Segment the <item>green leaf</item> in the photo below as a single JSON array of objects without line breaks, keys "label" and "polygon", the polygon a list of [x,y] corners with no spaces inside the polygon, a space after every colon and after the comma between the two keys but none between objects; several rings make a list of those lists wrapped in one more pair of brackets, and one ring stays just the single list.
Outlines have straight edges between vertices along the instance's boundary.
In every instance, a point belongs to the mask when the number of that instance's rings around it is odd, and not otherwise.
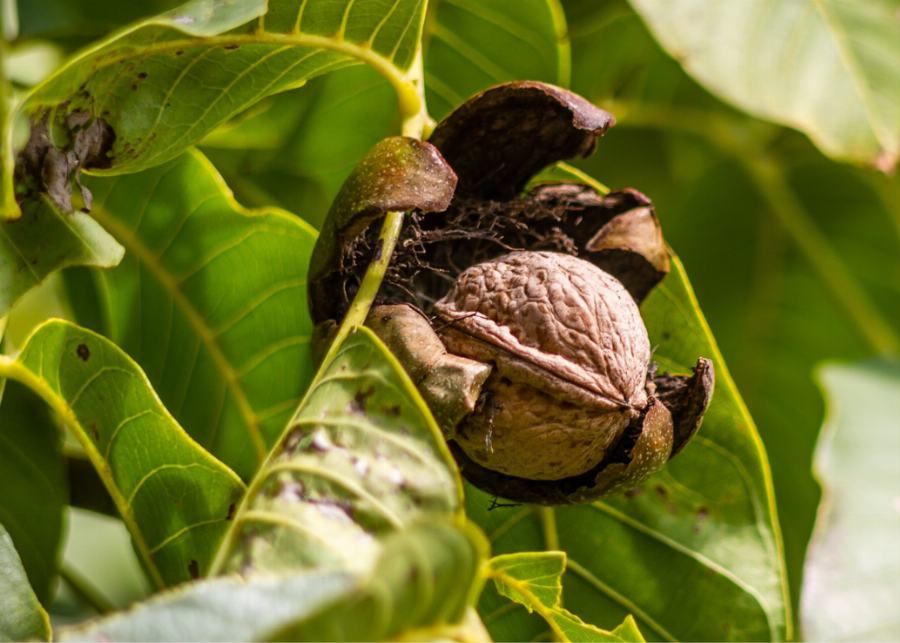
[{"label": "green leaf", "polygon": [[51,320],[37,328],[17,358],[0,357],[0,375],[23,383],[40,395],[71,430],[91,459],[131,533],[135,546],[152,581],[159,586],[186,580],[205,571],[244,487],[235,474],[196,444],[175,422],[153,391],[143,372],[129,357],[107,339],[65,321]]},{"label": "green leaf", "polygon": [[106,121],[116,134],[108,173],[135,172],[172,159],[224,121],[267,96],[298,86],[317,75],[361,61],[376,67],[399,90],[404,111],[418,112],[418,98],[407,77],[416,53],[425,3],[421,0],[341,0],[337,2],[310,2],[303,0],[283,0],[231,2],[195,0],[178,9],[141,21],[83,52],[26,96],[22,109],[29,114],[48,110],[70,114],[79,110]]},{"label": "green leaf", "polygon": [[21,218],[11,221],[0,221],[0,316],[7,314],[17,300],[29,290],[42,282],[53,272],[67,266],[80,265],[111,267],[121,262],[124,250],[102,227],[89,216],[80,212],[65,215],[56,210],[46,198],[25,201]]},{"label": "green leaf", "polygon": [[702,0],[631,0],[658,40],[703,85],[748,113],[802,130],[826,153],[837,158],[869,162],[887,171],[896,165],[900,150],[900,25],[893,0],[870,0],[866,2],[846,2],[839,0],[810,0],[776,3],[754,0],[713,7]]},{"label": "green leaf", "polygon": [[644,641],[631,615],[613,631],[607,631],[582,621],[579,617],[562,607],[562,590],[561,577],[566,567],[566,553],[558,551],[542,552],[527,552],[497,556],[490,560],[488,574],[500,594],[526,607],[529,613],[536,612],[545,619],[557,639],[563,641]]},{"label": "green leaf", "polygon": [[[298,218],[272,208],[250,212],[235,202],[219,174],[200,153],[192,151],[160,167],[124,177],[92,178],[87,182],[96,196],[92,215],[127,248],[126,258],[117,269],[93,272],[105,321],[99,329],[140,363],[165,405],[197,441],[245,478],[251,477],[290,417],[313,373],[309,344],[312,330],[306,303],[306,274],[316,234]],[[72,299],[85,299],[84,288],[71,290]]]},{"label": "green leaf", "polygon": [[12,540],[4,527],[0,523],[0,640],[9,641],[19,641],[29,639],[49,640],[51,631],[49,617],[32,590]]},{"label": "green leaf", "polygon": [[[703,309],[765,443],[772,468],[793,601],[798,601],[805,551],[816,513],[819,491],[810,471],[813,449],[823,416],[822,397],[812,381],[811,370],[824,358],[860,360],[873,354],[873,346],[890,345],[891,320],[900,317],[900,247],[896,212],[900,212],[900,182],[875,171],[838,164],[823,157],[804,136],[739,114],[701,88],[657,46],[638,16],[623,2],[567,1],[573,45],[573,84],[576,90],[614,113],[619,124],[600,142],[598,155],[578,165],[614,187],[633,185],[653,198],[667,239],[684,262]],[[770,170],[763,175],[748,167],[764,158]],[[847,281],[856,283],[856,297],[848,299]],[[858,306],[860,291],[871,300],[869,306]],[[819,270],[824,258],[830,270]]]},{"label": "green leaf", "polygon": [[[367,151],[381,139],[401,133],[394,93],[385,79],[370,67],[354,67],[316,78],[300,90],[285,93],[235,119],[207,137],[201,144],[242,201],[260,206],[276,203],[296,212],[318,227],[344,180]],[[562,85],[568,84],[568,54],[565,23],[557,0],[432,0],[424,27],[426,92],[431,116],[441,118],[469,96],[497,82],[520,79],[538,79]]]},{"label": "green leaf", "polygon": [[900,360],[882,359],[854,364],[828,366],[820,371],[820,378],[828,403],[828,417],[816,447],[815,468],[824,488],[823,499],[808,553],[801,608],[804,635],[807,640],[837,641],[856,640],[893,640],[900,637],[900,624],[897,619],[897,571],[900,567],[900,521],[897,492],[900,487],[900,469],[897,465],[900,440],[896,425],[900,412]]},{"label": "green leaf", "polygon": [[20,556],[31,585],[40,600],[49,603],[53,582],[57,575],[58,560],[63,528],[63,510],[67,503],[68,489],[65,462],[61,451],[60,434],[45,405],[25,388],[15,382],[7,382],[0,405],[0,490],[0,524],[4,525]]},{"label": "green leaf", "polygon": [[425,84],[430,114],[437,119],[442,118],[472,95],[499,82],[514,80],[539,80],[565,86],[569,83],[569,61],[568,38],[565,17],[557,0],[433,0],[429,9],[429,18],[425,26]]},{"label": "green leaf", "polygon": [[60,632],[62,641],[109,641],[319,640],[340,641],[369,640],[426,640],[445,626],[460,621],[479,581],[477,572],[486,552],[483,537],[470,529],[461,529],[442,521],[420,525],[388,539],[378,563],[370,573],[358,576],[339,570],[317,570],[296,574],[229,576],[194,583],[161,594],[123,613]]},{"label": "green leaf", "polygon": [[[627,494],[586,505],[539,510],[533,506],[490,510],[490,498],[473,490],[468,493],[468,514],[486,530],[496,553],[556,549],[566,551],[569,563],[565,578],[567,607],[588,622],[610,622],[633,614],[642,632],[661,640],[783,640],[790,628],[780,539],[766,457],[752,421],[741,400],[695,300],[680,263],[675,258],[672,273],[653,292],[641,308],[661,370],[686,373],[700,355],[713,359],[716,371],[716,390],[699,435],[660,473]],[[515,613],[482,614],[491,633],[522,627],[522,616]]]},{"label": "green leaf", "polygon": [[461,508],[461,488],[455,466],[433,418],[400,364],[368,329],[362,328],[348,338],[335,357],[313,383],[284,436],[250,486],[214,567],[214,571],[273,570],[317,567],[362,571],[368,569],[381,551],[380,537],[407,527],[424,516],[459,515]]},{"label": "green leaf", "polygon": [[311,80],[306,87],[277,96],[220,128],[202,141],[205,150],[242,200],[257,205],[281,204],[318,227],[344,181],[358,161],[381,139],[401,133],[395,94],[382,76],[369,66],[354,66]]}]

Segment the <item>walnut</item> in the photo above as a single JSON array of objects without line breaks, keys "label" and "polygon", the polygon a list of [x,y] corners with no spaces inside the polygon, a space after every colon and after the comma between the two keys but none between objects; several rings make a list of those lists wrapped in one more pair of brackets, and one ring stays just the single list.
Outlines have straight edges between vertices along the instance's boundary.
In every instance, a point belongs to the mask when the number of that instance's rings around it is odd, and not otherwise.
[{"label": "walnut", "polygon": [[448,323],[440,326],[439,335],[450,352],[494,365],[496,370],[486,387],[487,400],[456,429],[455,440],[469,457],[485,467],[524,478],[554,480],[580,474],[596,466],[630,421],[639,416],[648,401],[645,387],[650,356],[649,339],[636,304],[619,281],[588,262],[560,253],[519,251],[471,267],[461,273],[451,291],[433,307],[440,318]]},{"label": "walnut", "polygon": [[384,211],[410,211],[368,323],[400,360],[434,414],[465,477],[478,487],[512,500],[552,504],[583,502],[632,486],[661,467],[687,443],[698,428],[712,393],[713,375],[711,362],[700,357],[692,374],[657,374],[638,304],[669,271],[669,255],[650,199],[630,188],[604,195],[580,184],[544,184],[525,190],[535,172],[561,159],[590,153],[597,139],[614,121],[610,115],[569,91],[536,82],[516,82],[492,88],[471,99],[440,123],[428,143],[400,137],[383,140],[369,153],[346,182],[325,221],[310,267],[310,304],[321,335],[343,315],[371,258],[382,251],[376,234]]}]

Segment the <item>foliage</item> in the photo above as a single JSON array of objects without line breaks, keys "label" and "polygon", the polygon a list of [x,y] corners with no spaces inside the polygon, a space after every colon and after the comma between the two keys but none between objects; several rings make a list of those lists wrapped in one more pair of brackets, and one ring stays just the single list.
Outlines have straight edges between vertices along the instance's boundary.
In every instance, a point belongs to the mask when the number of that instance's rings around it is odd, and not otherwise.
[{"label": "foliage", "polygon": [[[900,31],[888,0],[791,2],[774,11],[753,0],[727,12],[696,2],[557,0],[193,0],[178,8],[173,1],[51,0],[18,4],[5,0],[0,62],[0,317],[35,329],[21,347],[8,342],[0,359],[0,462],[0,638],[49,637],[48,608],[59,639],[128,640],[463,638],[594,640],[779,640],[792,637],[806,546],[819,498],[809,467],[823,408],[809,374],[818,360],[896,353],[900,268],[900,182],[861,164],[886,170],[897,162]],[[307,266],[318,226],[345,177],[374,142],[398,132],[419,138],[468,96],[498,81],[528,78],[569,86],[615,114],[620,124],[605,137],[595,158],[547,173],[641,189],[654,198],[668,240],[683,259],[641,308],[661,369],[686,373],[699,354],[715,361],[718,385],[700,434],[670,466],[640,487],[589,505],[552,508],[503,506],[463,483],[426,406],[398,362],[362,323],[391,253],[374,262],[361,296],[323,354],[314,358],[306,294]],[[88,621],[90,607],[67,613],[53,597],[56,578],[90,604],[92,577],[84,587],[59,562],[65,508],[72,503],[114,511],[128,529],[141,567],[159,593],[127,610]],[[884,401],[900,379],[895,367],[869,366],[826,371],[830,394],[847,409],[868,398],[862,417],[834,416],[839,454],[820,470],[826,484],[864,469],[841,436],[877,430],[893,412]],[[68,320],[27,320],[21,297],[60,270]],[[107,164],[81,169],[89,122],[115,133]],[[821,599],[821,553],[845,526],[825,518],[810,557],[811,595]],[[22,150],[46,122],[45,149],[63,148],[29,165]],[[69,213],[59,196],[73,190],[87,210]],[[809,635],[822,635],[822,622],[804,613]],[[39,47],[58,54],[28,58]]]},{"label": "foliage", "polygon": [[890,640],[900,633],[895,615],[896,579],[894,572],[900,565],[900,554],[895,546],[900,533],[895,491],[900,485],[900,471],[895,465],[899,438],[891,420],[900,414],[900,363],[896,360],[881,359],[850,365],[829,365],[819,373],[829,407],[828,417],[816,449],[816,471],[823,485],[824,502],[818,517],[808,554],[806,580],[802,597],[801,616],[805,632],[812,639],[827,641],[854,639]]}]

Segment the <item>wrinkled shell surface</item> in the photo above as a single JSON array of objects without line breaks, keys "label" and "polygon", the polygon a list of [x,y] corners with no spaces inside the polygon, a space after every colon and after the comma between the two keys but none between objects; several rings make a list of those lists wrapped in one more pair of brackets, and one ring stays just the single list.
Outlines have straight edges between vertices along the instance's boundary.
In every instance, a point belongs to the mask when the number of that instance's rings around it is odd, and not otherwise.
[{"label": "wrinkled shell surface", "polygon": [[570,384],[587,392],[598,406],[610,409],[625,407],[640,409],[646,404],[645,384],[650,355],[649,339],[637,305],[618,280],[586,261],[558,253],[521,251],[470,267],[461,274],[451,291],[435,305],[436,312],[458,330],[496,349],[498,365],[510,359],[536,366],[562,382],[550,386]]},{"label": "wrinkled shell surface", "polygon": [[534,479],[555,480],[583,473],[599,463],[612,443],[647,404],[646,377],[650,356],[649,339],[636,304],[621,283],[592,264],[571,256],[555,253],[522,251],[473,266],[462,273],[451,291],[435,305],[436,313],[449,323],[439,332],[451,352],[495,364],[498,370],[487,383],[488,396],[480,408],[458,427],[455,438],[462,449],[479,464],[502,473]]},{"label": "wrinkled shell surface", "polygon": [[498,374],[488,380],[486,387],[490,394],[483,407],[469,417],[457,428],[454,439],[472,460],[485,467],[509,475],[536,480],[557,480],[580,474],[599,464],[614,441],[629,423],[629,413],[591,409],[562,401],[530,384],[512,381]]}]

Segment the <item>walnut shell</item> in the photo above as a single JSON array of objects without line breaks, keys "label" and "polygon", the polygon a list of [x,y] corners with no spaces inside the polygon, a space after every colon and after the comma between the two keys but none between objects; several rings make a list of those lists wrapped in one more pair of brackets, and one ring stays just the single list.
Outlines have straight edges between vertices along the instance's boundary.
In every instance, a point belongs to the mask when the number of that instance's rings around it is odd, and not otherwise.
[{"label": "walnut shell", "polygon": [[487,381],[488,400],[458,428],[455,439],[464,451],[482,466],[512,475],[534,479],[555,480],[583,473],[597,465],[624,429],[647,406],[646,382],[651,346],[636,303],[618,280],[586,261],[561,253],[518,251],[470,267],[462,272],[450,292],[435,304],[435,313],[447,323],[438,332],[450,352],[496,365],[496,373]]}]

